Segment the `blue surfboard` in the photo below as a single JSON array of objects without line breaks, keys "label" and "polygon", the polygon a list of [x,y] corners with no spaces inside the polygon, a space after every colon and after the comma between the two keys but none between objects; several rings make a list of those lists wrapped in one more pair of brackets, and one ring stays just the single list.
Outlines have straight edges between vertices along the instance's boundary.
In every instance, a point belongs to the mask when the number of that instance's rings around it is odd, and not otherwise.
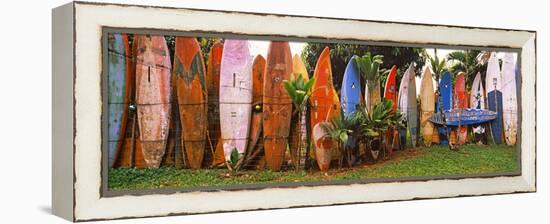
[{"label": "blue surfboard", "polygon": [[[342,83],[341,95],[340,100],[341,108],[343,115],[348,117],[353,115],[357,111],[357,107],[361,102],[362,96],[361,92],[360,77],[358,68],[355,59],[358,56],[354,55],[349,61],[346,67]],[[355,139],[351,135],[348,140],[347,145],[353,147],[356,145]]]},{"label": "blue surfboard", "polygon": [[340,100],[341,106],[344,116],[350,116],[356,112],[357,107],[361,101],[361,91],[359,71],[355,61],[356,55],[354,55],[349,61],[346,67],[342,83],[341,95]]},{"label": "blue surfboard", "polygon": [[[444,112],[452,109],[452,94],[453,90],[451,74],[447,70],[442,76],[439,85],[440,91],[440,95],[436,103],[437,103],[436,111],[441,113],[441,108]],[[440,138],[440,144],[444,145],[448,145],[447,133],[451,131],[449,127],[446,128],[441,126],[437,128]],[[442,104],[440,107],[440,103]]]},{"label": "blue surfboard", "polygon": [[498,90],[495,90],[488,93],[488,109],[497,113],[497,117],[490,123],[491,129],[491,133],[494,140],[495,144],[501,144],[503,139],[502,136],[503,131],[502,122],[503,122],[502,111],[503,106],[502,101],[502,92]]}]

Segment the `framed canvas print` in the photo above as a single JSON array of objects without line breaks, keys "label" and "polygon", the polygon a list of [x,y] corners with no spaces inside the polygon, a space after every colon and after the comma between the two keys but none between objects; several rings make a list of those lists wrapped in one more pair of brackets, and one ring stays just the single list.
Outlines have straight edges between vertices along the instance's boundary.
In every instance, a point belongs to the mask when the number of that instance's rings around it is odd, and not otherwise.
[{"label": "framed canvas print", "polygon": [[532,31],[375,21],[128,5],[75,2],[53,9],[53,188],[53,213],[71,221],[80,221],[282,208],[516,193],[536,191],[536,95],[536,32]]}]

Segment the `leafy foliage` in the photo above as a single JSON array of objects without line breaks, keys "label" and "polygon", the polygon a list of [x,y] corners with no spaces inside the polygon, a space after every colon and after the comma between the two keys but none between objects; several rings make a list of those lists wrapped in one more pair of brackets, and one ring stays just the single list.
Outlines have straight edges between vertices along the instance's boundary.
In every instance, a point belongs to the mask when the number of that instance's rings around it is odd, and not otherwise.
[{"label": "leafy foliage", "polygon": [[322,127],[328,134],[330,138],[335,140],[339,143],[340,155],[339,163],[339,167],[342,167],[343,160],[345,159],[349,168],[352,166],[352,148],[346,147],[351,136],[354,135],[354,140],[359,132],[359,128],[361,124],[360,116],[355,116],[356,112],[351,116],[347,116],[333,117],[330,121],[330,123],[321,123]]},{"label": "leafy foliage", "polygon": [[[374,55],[382,55],[384,58],[384,63],[380,68],[381,71],[389,70],[393,65],[397,65],[398,71],[405,71],[410,63],[416,63],[420,69],[424,64],[426,60],[422,57],[422,53],[426,50],[423,48],[401,47],[373,46],[369,45],[347,44],[337,43],[307,43],[302,52],[302,58],[304,58],[304,62],[310,74],[313,74],[319,56],[325,47],[328,47],[332,50],[330,56],[333,75],[333,83],[336,89],[340,89],[346,65],[352,57],[354,55],[365,55],[366,52],[370,52]],[[385,80],[383,71],[380,81],[384,82]],[[420,70],[414,73],[416,74],[420,74]],[[403,74],[398,72],[398,76]]]},{"label": "leafy foliage", "polygon": [[[295,107],[294,112],[297,116],[293,116],[293,122],[296,122],[296,126],[291,130],[291,134],[289,140],[297,139],[299,142],[291,147],[291,155],[293,155],[293,163],[296,169],[300,168],[301,158],[306,158],[305,164],[308,162],[309,144],[307,144],[308,140],[307,121],[306,116],[309,99],[312,93],[312,89],[315,82],[315,78],[312,78],[306,82],[301,73],[297,78],[292,73],[290,80],[283,80],[283,85],[290,97]],[[304,168],[308,168],[307,164]]]},{"label": "leafy foliage", "polygon": [[398,112],[392,114],[392,109],[393,101],[383,99],[382,101],[374,106],[372,113],[367,113],[365,109],[358,110],[361,114],[362,119],[361,126],[361,130],[363,134],[367,139],[371,139],[379,137],[383,134],[382,133],[387,131],[389,127],[396,126],[401,126],[400,119],[401,121],[402,114]]},{"label": "leafy foliage", "polygon": [[439,82],[441,74],[446,71],[448,70],[447,67],[447,61],[445,58],[441,60],[438,58],[437,53],[436,53],[434,57],[433,57],[425,52],[424,52],[423,56],[429,60],[430,61],[430,65],[432,69],[434,78],[437,82]]},{"label": "leafy foliage", "polygon": [[361,121],[358,116],[341,116],[332,118],[329,123],[322,123],[322,126],[331,138],[337,140],[340,144],[344,145],[348,143],[349,136],[357,131]]},{"label": "leafy foliage", "polygon": [[295,78],[294,74],[291,74],[291,80],[283,80],[283,85],[285,89],[289,95],[296,108],[301,108],[306,105],[312,93],[312,88],[315,81],[314,77],[306,82],[303,77],[302,74],[298,74],[298,78]]},{"label": "leafy foliage", "polygon": [[373,89],[372,88],[375,84],[375,83],[380,81],[380,72],[379,68],[382,63],[383,65],[383,55],[373,55],[369,52],[367,52],[364,56],[355,58],[355,60],[358,66],[359,70],[362,75],[364,79],[368,81],[369,89]]},{"label": "leafy foliage", "polygon": [[231,152],[230,159],[230,163],[233,165],[237,164],[237,163],[239,159],[239,153],[237,149],[235,147]]},{"label": "leafy foliage", "polygon": [[447,55],[447,60],[452,63],[451,68],[450,66],[450,71],[456,74],[459,72],[463,72],[467,75],[465,76],[466,80],[466,86],[469,90],[471,84],[472,84],[476,74],[479,72],[482,74],[481,80],[485,80],[485,72],[487,68],[487,64],[484,63],[480,60],[484,57],[484,52],[477,50],[467,50],[463,51],[456,51],[452,52]]}]

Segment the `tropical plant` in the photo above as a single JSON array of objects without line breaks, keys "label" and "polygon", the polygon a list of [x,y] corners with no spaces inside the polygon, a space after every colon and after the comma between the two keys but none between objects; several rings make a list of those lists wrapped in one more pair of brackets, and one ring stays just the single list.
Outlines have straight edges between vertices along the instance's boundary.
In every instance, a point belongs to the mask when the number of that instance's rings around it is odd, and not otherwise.
[{"label": "tropical plant", "polygon": [[378,154],[385,151],[380,149],[384,146],[383,141],[389,141],[389,139],[384,139],[384,134],[391,128],[396,128],[401,127],[404,125],[400,122],[403,115],[399,112],[392,113],[392,109],[393,101],[385,99],[375,105],[371,113],[367,113],[363,107],[357,111],[360,113],[360,127],[361,133],[363,140],[367,145],[367,147],[370,152],[372,157],[375,159],[379,158]]},{"label": "tropical plant", "polygon": [[242,166],[242,164],[244,160],[244,156],[241,156],[236,147],[231,150],[230,157],[230,158],[226,163],[227,168],[231,171],[239,171]]},{"label": "tropical plant", "polygon": [[297,78],[295,78],[294,74],[291,74],[290,80],[284,80],[283,85],[285,89],[289,95],[294,106],[296,108],[295,113],[297,113],[298,121],[296,125],[299,134],[297,146],[293,152],[291,153],[293,158],[292,159],[295,164],[295,168],[298,169],[303,165],[307,164],[307,160],[309,153],[309,146],[307,138],[308,135],[307,130],[307,106],[310,97],[312,93],[312,89],[315,79],[313,78],[307,81],[303,78],[302,74],[297,74]]},{"label": "tropical plant", "polygon": [[361,132],[358,132],[361,122],[360,116],[356,116],[357,112],[356,112],[351,116],[342,116],[334,117],[327,123],[322,123],[322,127],[331,139],[335,139],[338,143],[338,147],[341,151],[339,161],[339,166],[341,169],[344,159],[349,167],[353,166],[352,165],[352,153],[351,148],[347,147],[348,140],[350,139],[351,135],[357,135]]},{"label": "tropical plant", "polygon": [[370,86],[373,86],[376,81],[379,81],[380,75],[380,66],[383,62],[383,55],[372,55],[371,52],[367,52],[366,54],[361,57],[356,57],[355,60],[358,66],[360,72],[364,79],[368,81]]},{"label": "tropical plant", "polygon": [[302,74],[297,74],[297,77],[295,77],[295,74],[291,74],[290,80],[283,80],[283,84],[285,89],[289,95],[294,105],[299,108],[306,106],[311,95],[311,91],[314,83],[315,83],[315,78],[312,78],[307,81],[304,79]]}]

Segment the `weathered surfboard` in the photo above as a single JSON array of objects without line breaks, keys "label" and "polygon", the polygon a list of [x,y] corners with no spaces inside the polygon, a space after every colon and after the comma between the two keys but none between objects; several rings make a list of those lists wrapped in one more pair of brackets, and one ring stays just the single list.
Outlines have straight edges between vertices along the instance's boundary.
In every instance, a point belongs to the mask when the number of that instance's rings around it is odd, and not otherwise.
[{"label": "weathered surfboard", "polygon": [[[452,107],[452,91],[453,91],[451,74],[448,72],[444,72],[440,80],[439,87],[440,91],[440,95],[436,103],[436,111],[439,112],[450,110]],[[451,132],[449,127],[446,128],[441,125],[438,129],[439,134],[440,144],[445,145],[449,144],[449,140],[446,135]]]},{"label": "weathered surfboard", "polygon": [[414,67],[411,65],[408,70],[410,71],[408,89],[407,120],[407,124],[411,141],[411,145],[413,148],[416,147],[418,139],[418,108],[416,90],[416,78],[414,72]]},{"label": "weathered surfboard", "polygon": [[486,108],[485,101],[485,97],[484,92],[485,92],[481,78],[481,74],[482,73],[478,72],[475,77],[472,84],[472,88],[470,96],[470,108],[480,109],[484,109]]},{"label": "weathered surfboard", "polygon": [[[460,71],[456,77],[454,89],[454,95],[453,93],[454,98],[453,103],[454,101],[453,107],[454,109],[458,109],[459,111],[468,108],[468,101],[466,92],[465,77],[465,73]],[[467,132],[468,128],[467,125],[462,126],[462,124],[458,131],[458,137],[457,142],[460,146],[461,145],[465,144],[467,139]]]},{"label": "weathered surfboard", "polygon": [[245,152],[249,134],[252,104],[252,58],[249,51],[248,41],[244,40],[229,40],[225,40],[222,57],[220,77],[220,95],[219,100],[221,136],[223,143],[224,156],[226,161],[230,161],[231,152],[235,149],[238,151],[240,158]]},{"label": "weathered surfboard", "polygon": [[[217,148],[222,149],[222,147],[217,147],[218,141],[221,136],[219,110],[219,100],[220,72],[223,49],[223,43],[218,41],[212,45],[208,55],[207,66],[206,84],[208,92],[208,129],[207,138],[209,142],[206,147],[211,149],[208,151],[215,152],[211,161],[204,161],[212,163],[210,165],[218,165],[224,163],[223,150],[216,152]],[[215,156],[217,155],[223,155],[221,156]]]},{"label": "weathered surfboard", "polygon": [[253,61],[252,74],[252,85],[253,95],[252,114],[250,132],[249,138],[250,140],[247,151],[247,157],[255,154],[259,147],[256,147],[260,139],[261,134],[263,125],[263,83],[265,71],[266,60],[261,55],[257,55]]},{"label": "weathered surfboard", "polygon": [[116,159],[121,152],[126,130],[126,122],[128,114],[128,110],[130,95],[130,86],[131,80],[129,67],[130,63],[128,59],[130,55],[127,35],[125,34],[116,33],[108,35],[108,119],[108,162],[109,166],[114,166]]},{"label": "weathered surfboard", "polygon": [[516,64],[512,53],[505,53],[504,56],[502,66],[502,84],[503,112],[504,130],[505,140],[507,145],[512,145],[516,144],[516,140],[518,123],[518,118],[517,113],[518,107],[517,102],[516,79]]},{"label": "weathered surfboard", "polygon": [[335,140],[329,137],[324,128],[323,125],[328,125],[328,122],[322,121],[314,126],[312,132],[315,148],[316,146],[316,158],[320,171],[326,172],[330,168],[330,164],[332,156],[332,150],[336,147],[337,143]]},{"label": "weathered surfboard", "polygon": [[182,130],[181,136],[189,165],[193,169],[200,169],[204,156],[206,145],[206,134],[208,126],[207,121],[207,108],[208,96],[206,82],[206,71],[200,47],[197,41],[194,37],[189,37],[177,36],[175,42],[175,46],[173,72],[176,78],[175,88],[179,107],[179,114]]},{"label": "weathered surfboard", "polygon": [[432,74],[430,68],[426,67],[422,76],[420,90],[421,116],[420,120],[421,124],[422,135],[423,141],[425,146],[431,146],[433,139],[432,141],[434,130],[434,124],[429,120],[430,116],[434,113],[435,106],[435,99],[433,83]]},{"label": "weathered surfboard", "polygon": [[[143,155],[139,135],[139,126],[137,120],[137,111],[133,110],[129,112],[129,118],[127,122],[126,134],[122,148],[115,157],[115,162],[113,167],[129,167],[142,168],[146,167],[146,163],[143,158]],[[130,96],[130,102],[135,102],[136,92],[136,65],[138,50],[138,38],[133,38],[130,48],[131,48],[128,66],[129,66],[129,74],[128,79],[130,80],[130,84],[127,88]]]},{"label": "weathered surfboard", "polygon": [[[478,72],[475,77],[473,81],[472,86],[470,97],[470,108],[477,109],[486,109],[485,101],[485,92],[481,78],[481,74],[482,73]],[[473,124],[472,129],[474,133],[474,138],[476,142],[482,142],[485,134],[485,129],[484,125],[474,125]]]},{"label": "weathered surfboard", "polygon": [[368,79],[365,82],[365,102],[366,108],[368,113],[371,113],[375,105],[381,102],[380,82],[378,81],[370,86]]},{"label": "weathered surfboard", "polygon": [[342,110],[345,116],[349,116],[353,115],[356,111],[358,106],[361,102],[362,94],[361,95],[360,77],[358,67],[354,59],[359,56],[354,55],[349,61],[344,72],[344,75],[342,83],[341,96],[340,101]]},{"label": "weathered surfboard", "polygon": [[287,146],[290,129],[290,124],[292,113],[292,103],[290,98],[283,85],[283,80],[289,80],[292,72],[292,56],[290,50],[289,42],[273,41],[269,45],[266,62],[266,69],[263,88],[263,122],[264,144],[265,156],[267,167],[273,171],[280,171],[284,159],[285,151]]},{"label": "weathered surfboard", "polygon": [[490,122],[491,131],[491,135],[493,139],[495,144],[501,144],[503,140],[503,108],[501,87],[502,85],[501,72],[498,60],[496,57],[496,53],[492,52],[488,62],[486,77],[486,84],[487,94],[488,108],[489,110],[497,112],[497,118]]},{"label": "weathered surfboard", "polygon": [[[318,58],[314,74],[315,80],[313,87],[312,95],[310,99],[311,103],[310,119],[310,123],[312,130],[316,127],[316,125],[322,122],[329,122],[332,118],[340,116],[340,104],[338,96],[333,84],[330,56],[330,49],[326,46]],[[320,168],[330,166],[330,161],[333,154],[337,153],[335,150],[336,145],[331,145],[335,147],[324,147],[318,144],[320,142],[315,140],[315,134],[312,134],[312,140],[314,138],[316,159]]]},{"label": "weathered surfboard", "polygon": [[[406,124],[408,119],[408,95],[409,81],[411,73],[410,72],[412,65],[412,63],[404,73],[400,83],[398,95],[397,106],[398,110],[402,113],[402,119],[403,119],[402,123]],[[405,127],[403,128],[399,128],[399,131],[400,145],[402,148],[406,146],[406,144],[407,128]]]},{"label": "weathered surfboard", "polygon": [[143,157],[147,167],[155,168],[159,166],[165,152],[167,140],[170,118],[170,96],[171,88],[170,84],[171,64],[169,51],[164,36],[138,35],[133,38],[137,39],[138,49],[136,67],[136,102],[138,117],[138,124],[140,132],[140,141]]}]

